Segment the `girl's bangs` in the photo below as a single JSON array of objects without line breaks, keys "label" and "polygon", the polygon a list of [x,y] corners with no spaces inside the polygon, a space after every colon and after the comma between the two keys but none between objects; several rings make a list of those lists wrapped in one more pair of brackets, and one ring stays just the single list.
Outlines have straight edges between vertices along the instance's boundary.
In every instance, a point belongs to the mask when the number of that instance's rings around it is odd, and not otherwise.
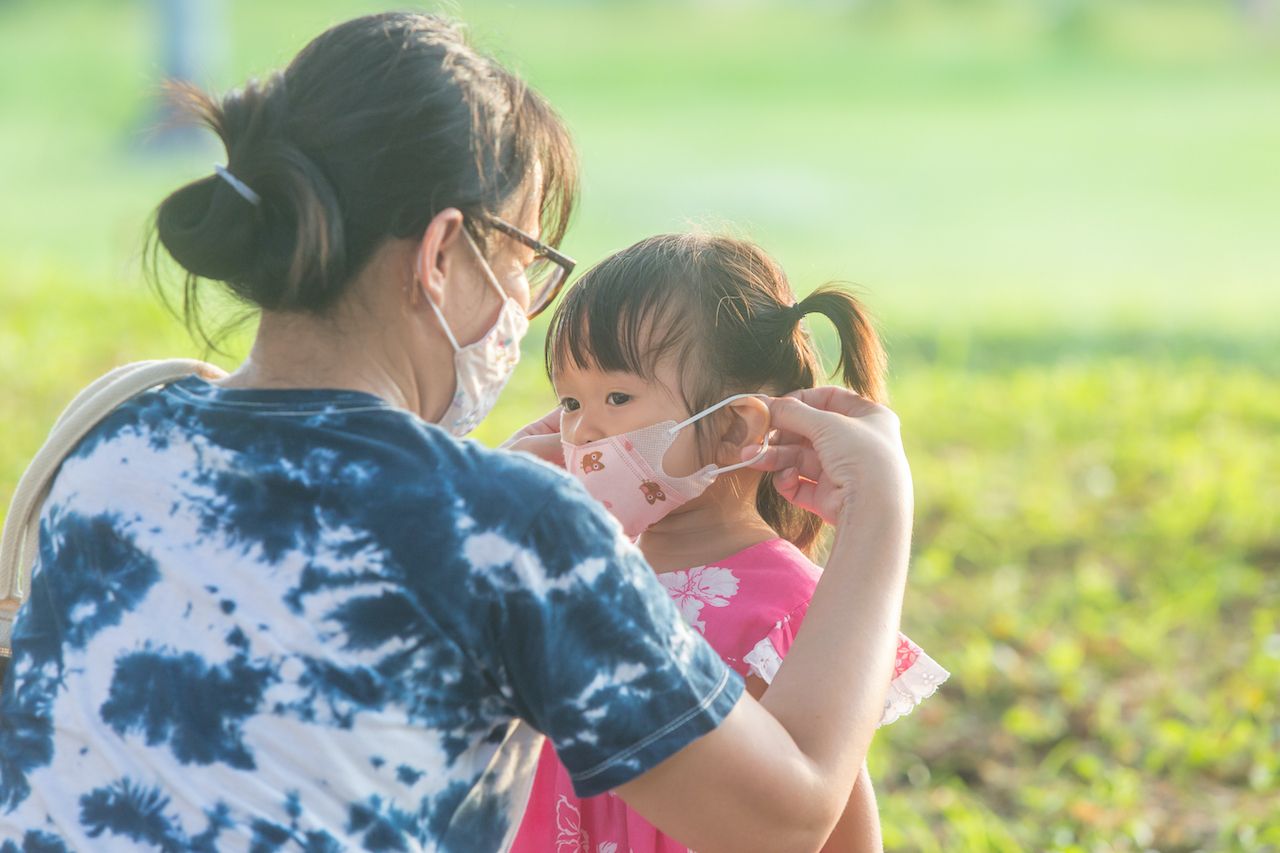
[{"label": "girl's bangs", "polygon": [[669,286],[656,270],[629,270],[624,260],[615,255],[588,272],[568,293],[552,318],[545,353],[545,365],[548,377],[566,367],[635,374],[652,381],[663,358],[682,353],[687,336],[689,311],[674,294],[679,291]]}]

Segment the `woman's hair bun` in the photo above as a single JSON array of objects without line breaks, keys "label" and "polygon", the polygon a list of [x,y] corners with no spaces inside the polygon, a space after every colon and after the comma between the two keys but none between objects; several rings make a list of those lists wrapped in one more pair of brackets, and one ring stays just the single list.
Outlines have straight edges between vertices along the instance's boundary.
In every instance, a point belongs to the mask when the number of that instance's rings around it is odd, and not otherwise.
[{"label": "woman's hair bun", "polygon": [[[336,194],[323,171],[283,132],[287,109],[283,77],[276,75],[261,83],[251,82],[218,101],[191,86],[174,89],[184,108],[218,135],[226,148],[230,179],[216,173],[180,188],[162,202],[156,215],[156,237],[190,277],[223,281],[239,298],[265,309],[321,311],[331,304],[347,274],[342,214]],[[234,186],[232,178],[248,188],[248,193]]]},{"label": "woman's hair bun", "polygon": [[[265,310],[323,314],[335,305],[363,267],[387,240],[420,239],[434,216],[446,208],[459,209],[477,230],[485,215],[536,202],[544,240],[555,245],[563,234],[576,190],[576,161],[566,129],[550,107],[508,70],[468,46],[457,24],[435,16],[412,13],[380,13],[343,22],[316,37],[282,71],[215,98],[188,84],[172,88],[184,112],[215,131],[226,148],[225,175],[209,174],[173,192],[157,209],[152,249],[163,247],[186,272],[182,312],[191,330],[200,334],[199,299],[205,279],[222,282],[239,300]],[[161,293],[157,251],[150,253],[150,274]]]},{"label": "woman's hair bun", "polygon": [[260,218],[258,210],[221,177],[213,175],[184,186],[167,197],[160,206],[156,218],[157,235],[162,245],[182,267],[195,276],[222,281],[232,281],[253,266],[258,246],[257,229]]}]

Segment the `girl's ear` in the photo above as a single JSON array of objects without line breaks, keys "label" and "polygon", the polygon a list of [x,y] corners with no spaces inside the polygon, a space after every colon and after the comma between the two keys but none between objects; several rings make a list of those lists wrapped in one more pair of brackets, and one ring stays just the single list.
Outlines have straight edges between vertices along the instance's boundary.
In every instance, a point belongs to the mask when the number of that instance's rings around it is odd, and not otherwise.
[{"label": "girl's ear", "polygon": [[724,427],[720,440],[720,447],[717,454],[717,464],[723,466],[735,464],[742,461],[742,451],[746,448],[760,448],[770,428],[769,408],[766,402],[758,397],[747,397],[729,404],[724,411]]}]

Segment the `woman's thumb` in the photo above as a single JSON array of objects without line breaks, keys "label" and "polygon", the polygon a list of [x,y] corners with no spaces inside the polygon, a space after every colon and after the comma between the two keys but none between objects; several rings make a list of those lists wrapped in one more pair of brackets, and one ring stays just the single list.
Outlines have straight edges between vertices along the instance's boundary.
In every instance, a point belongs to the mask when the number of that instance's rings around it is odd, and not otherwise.
[{"label": "woman's thumb", "polygon": [[769,398],[770,422],[771,428],[795,434],[811,439],[822,427],[825,421],[834,416],[829,413],[823,412],[797,399],[791,397]]}]

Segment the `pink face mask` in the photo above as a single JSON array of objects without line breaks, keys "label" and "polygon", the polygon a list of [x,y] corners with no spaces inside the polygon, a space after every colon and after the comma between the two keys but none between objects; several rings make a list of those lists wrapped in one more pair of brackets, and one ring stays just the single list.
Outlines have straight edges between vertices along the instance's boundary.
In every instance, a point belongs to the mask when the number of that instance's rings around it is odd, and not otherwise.
[{"label": "pink face mask", "polygon": [[662,464],[679,431],[736,400],[763,395],[738,393],[679,423],[669,420],[639,429],[580,445],[562,441],[567,469],[621,522],[626,536],[634,538],[681,505],[701,495],[719,475],[752,465],[763,457],[768,447],[768,429],[757,455],[750,460],[723,467],[712,464],[682,478],[666,475]]}]

